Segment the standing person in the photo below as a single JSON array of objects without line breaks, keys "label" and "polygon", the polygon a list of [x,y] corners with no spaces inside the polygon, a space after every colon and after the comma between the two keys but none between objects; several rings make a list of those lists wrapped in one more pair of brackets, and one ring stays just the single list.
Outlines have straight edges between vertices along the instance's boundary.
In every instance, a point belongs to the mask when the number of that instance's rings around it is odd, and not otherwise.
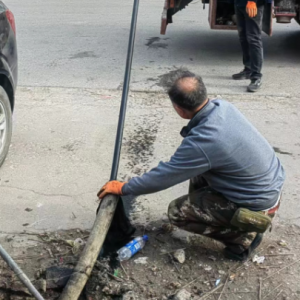
[{"label": "standing person", "polygon": [[215,99],[209,101],[204,83],[200,77],[186,70],[177,70],[177,77],[168,91],[174,109],[181,118],[190,120],[187,126],[182,129],[181,133],[183,140],[181,144],[168,162],[160,162],[158,166],[139,177],[134,177],[127,182],[111,181],[104,185],[97,195],[101,200],[106,194],[129,195],[137,195],[153,193],[163,190],[190,179],[190,186],[189,193],[171,202],[169,206],[168,214],[171,223],[185,230],[206,236],[223,242],[226,247],[224,251],[225,256],[231,259],[240,260],[247,259],[253,250],[261,243],[262,235],[254,231],[252,227],[243,228],[231,223],[240,208],[248,209],[249,216],[269,216],[270,222],[279,207],[280,197],[285,176],[283,168],[273,149],[267,141],[236,107],[224,100]]},{"label": "standing person", "polygon": [[262,35],[262,23],[264,11],[264,0],[254,0],[250,1],[244,0],[235,0],[235,12],[237,21],[238,33],[243,55],[244,70],[239,73],[232,75],[233,79],[238,80],[249,79],[251,80],[250,84],[247,88],[247,92],[255,92],[260,89],[262,82],[262,73],[261,73],[263,62],[263,47],[261,33]]}]

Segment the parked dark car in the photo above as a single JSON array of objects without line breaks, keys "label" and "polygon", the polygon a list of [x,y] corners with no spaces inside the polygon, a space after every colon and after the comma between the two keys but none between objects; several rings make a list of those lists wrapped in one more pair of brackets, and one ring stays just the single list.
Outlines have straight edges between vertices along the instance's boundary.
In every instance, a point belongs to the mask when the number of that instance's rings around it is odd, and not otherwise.
[{"label": "parked dark car", "polygon": [[12,132],[12,113],[14,108],[15,98],[15,94],[17,83],[17,56],[16,33],[15,19],[13,14],[5,5],[1,0],[0,2],[0,167],[3,163],[9,150]]}]

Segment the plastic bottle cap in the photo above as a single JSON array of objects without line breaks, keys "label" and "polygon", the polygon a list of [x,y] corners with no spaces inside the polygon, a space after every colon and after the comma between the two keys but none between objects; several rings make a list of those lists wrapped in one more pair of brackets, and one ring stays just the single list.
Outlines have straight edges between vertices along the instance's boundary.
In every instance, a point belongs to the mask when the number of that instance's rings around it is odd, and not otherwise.
[{"label": "plastic bottle cap", "polygon": [[144,235],[143,238],[143,240],[148,241],[149,239],[147,235]]}]

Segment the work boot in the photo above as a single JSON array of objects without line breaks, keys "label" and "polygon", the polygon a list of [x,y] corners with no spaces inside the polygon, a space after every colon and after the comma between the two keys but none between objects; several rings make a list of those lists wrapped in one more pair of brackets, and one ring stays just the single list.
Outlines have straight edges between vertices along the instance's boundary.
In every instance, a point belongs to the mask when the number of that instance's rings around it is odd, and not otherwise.
[{"label": "work boot", "polygon": [[227,247],[224,249],[224,256],[229,259],[239,261],[244,261],[248,259],[252,253],[261,243],[263,238],[263,234],[258,233],[251,244],[248,249],[243,252],[239,254],[235,253],[232,251]]},{"label": "work boot", "polygon": [[241,80],[250,79],[251,71],[247,69],[245,69],[239,73],[232,75],[232,78],[235,80]]},{"label": "work boot", "polygon": [[247,91],[250,92],[255,92],[259,90],[262,84],[262,82],[261,78],[257,78],[259,79],[252,79],[250,84],[247,88]]}]

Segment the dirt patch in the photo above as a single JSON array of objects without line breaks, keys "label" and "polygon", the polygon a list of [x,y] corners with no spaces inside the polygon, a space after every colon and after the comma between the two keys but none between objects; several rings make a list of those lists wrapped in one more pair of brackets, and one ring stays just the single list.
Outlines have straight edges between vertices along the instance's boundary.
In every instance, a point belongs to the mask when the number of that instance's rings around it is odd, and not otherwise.
[{"label": "dirt patch", "polygon": [[[121,264],[113,257],[100,259],[96,265],[81,298],[90,300],[105,299],[174,299],[174,295],[183,289],[192,294],[189,299],[213,299],[224,300],[241,299],[292,300],[300,299],[299,275],[300,267],[299,242],[300,229],[295,226],[277,226],[276,231],[265,238],[262,245],[256,252],[257,257],[264,257],[264,262],[260,264],[254,263],[251,259],[243,263],[239,263],[226,260],[222,254],[222,246],[214,241],[195,235],[186,235],[181,230],[166,231],[166,226],[160,223],[138,228],[137,235],[148,234],[149,240],[144,249],[131,259]],[[73,243],[77,238],[86,241],[89,233],[76,230],[62,232],[39,234],[32,233],[2,236],[2,240],[5,247],[32,280],[34,285],[41,290],[46,299],[57,299],[61,293],[62,287],[56,285],[65,273],[59,268],[73,269],[78,260],[82,246],[76,248]],[[22,287],[3,261],[1,267],[0,299],[30,299],[28,291]],[[181,264],[174,259],[174,250],[184,249],[185,255],[185,261]],[[46,276],[45,270],[50,267],[58,267],[59,271],[54,279]]]},{"label": "dirt patch", "polygon": [[[144,45],[148,46],[148,48],[156,49],[163,48],[161,49],[166,49],[168,46],[168,44],[160,41],[162,40],[162,39],[158,37],[153,37],[148,39],[146,44]],[[164,38],[163,40],[168,40],[168,38]]]},{"label": "dirt patch", "polygon": [[158,124],[153,122],[147,125],[149,125],[146,129],[142,126],[138,126],[134,131],[124,146],[130,160],[127,164],[128,169],[132,171],[132,173],[136,175],[140,175],[144,173],[149,167],[148,162],[149,164],[149,158],[153,156],[154,147],[154,143],[156,139],[156,135],[158,130]]},{"label": "dirt patch", "polygon": [[83,51],[85,52],[80,52],[75,54],[71,56],[70,55],[70,59],[75,59],[90,58],[98,58],[98,56],[93,53],[95,52],[91,51]]}]

